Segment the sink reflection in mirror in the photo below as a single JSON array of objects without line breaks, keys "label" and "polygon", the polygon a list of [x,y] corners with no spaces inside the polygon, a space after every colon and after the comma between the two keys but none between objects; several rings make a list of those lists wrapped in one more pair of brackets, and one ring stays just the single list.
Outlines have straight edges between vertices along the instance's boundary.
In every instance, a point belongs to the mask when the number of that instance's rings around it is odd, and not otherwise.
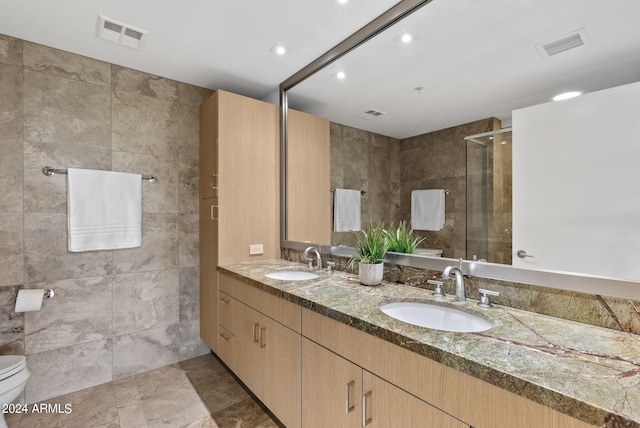
[{"label": "sink reflection in mirror", "polygon": [[493,327],[493,323],[482,315],[464,311],[449,305],[428,302],[414,301],[400,301],[381,304],[380,310],[391,317],[410,324],[422,327],[439,330],[454,332],[478,332],[485,331]]}]

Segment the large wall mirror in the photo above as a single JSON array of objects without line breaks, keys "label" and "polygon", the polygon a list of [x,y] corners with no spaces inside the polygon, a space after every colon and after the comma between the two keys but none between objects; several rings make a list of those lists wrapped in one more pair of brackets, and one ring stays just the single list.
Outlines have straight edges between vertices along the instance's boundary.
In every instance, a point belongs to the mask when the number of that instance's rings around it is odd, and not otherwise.
[{"label": "large wall mirror", "polygon": [[[511,137],[513,112],[550,102],[555,95],[573,90],[588,94],[640,81],[640,28],[635,21],[640,14],[640,3],[635,0],[617,0],[613,3],[594,0],[439,0],[425,1],[407,0],[399,2],[393,9],[281,85],[282,113],[289,108],[327,118],[330,122],[331,141],[330,188],[362,189],[362,223],[410,220],[411,192],[417,189],[446,189],[446,220],[441,230],[418,233],[426,238],[424,247],[442,252],[442,258],[426,256],[398,256],[399,263],[438,268],[462,257],[470,271],[482,276],[593,292],[607,286],[611,294],[637,298],[640,274],[635,278],[570,269],[551,272],[546,268],[513,260],[518,249],[512,246],[511,197],[515,202],[527,197],[512,187],[511,178],[519,173],[517,166],[511,171],[512,142],[517,145],[517,127]],[[331,231],[327,242],[316,242],[336,249],[352,246],[353,235]],[[568,176],[573,168],[584,168],[579,161],[566,164]],[[284,246],[296,246],[286,237],[286,217],[283,224]],[[326,194],[326,211],[331,211],[332,195]],[[601,141],[602,146],[614,145],[614,141]]]}]

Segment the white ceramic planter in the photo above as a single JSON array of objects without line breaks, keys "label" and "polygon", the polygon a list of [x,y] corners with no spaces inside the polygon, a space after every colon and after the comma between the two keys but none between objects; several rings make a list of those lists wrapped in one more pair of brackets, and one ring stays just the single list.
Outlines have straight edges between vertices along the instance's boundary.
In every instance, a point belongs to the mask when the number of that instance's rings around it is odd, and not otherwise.
[{"label": "white ceramic planter", "polygon": [[364,285],[378,285],[382,282],[384,269],[384,263],[374,264],[367,264],[359,263],[359,275],[360,283]]}]

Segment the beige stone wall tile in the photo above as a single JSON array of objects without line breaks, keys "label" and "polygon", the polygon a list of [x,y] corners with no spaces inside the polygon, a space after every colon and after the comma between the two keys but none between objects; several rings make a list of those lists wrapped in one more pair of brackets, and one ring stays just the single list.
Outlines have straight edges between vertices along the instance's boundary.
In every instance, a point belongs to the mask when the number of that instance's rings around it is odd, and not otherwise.
[{"label": "beige stone wall tile", "polygon": [[175,159],[146,155],[122,152],[112,152],[112,160],[113,170],[122,172],[137,173],[145,175],[155,175],[159,180],[152,184],[148,181],[143,181],[142,199],[143,213],[178,213],[179,209],[178,198],[178,181],[179,171],[177,163]]},{"label": "beige stone wall tile", "polygon": [[198,321],[200,316],[199,297],[199,267],[192,267],[188,268],[179,268],[179,297],[180,309],[179,320],[181,324],[185,322]]},{"label": "beige stone wall tile", "polygon": [[199,209],[199,167],[198,162],[191,159],[179,159],[178,166],[179,181],[178,188],[178,204],[180,213],[198,213]]},{"label": "beige stone wall tile", "polygon": [[23,51],[24,59],[24,68],[66,78],[109,87],[111,84],[111,65],[105,62],[41,45],[25,41]]},{"label": "beige stone wall tile", "polygon": [[112,65],[112,89],[115,91],[121,91],[134,93],[165,100],[174,101],[178,101],[178,82],[176,81],[135,70],[116,65]]},{"label": "beige stone wall tile", "polygon": [[179,276],[178,269],[172,270],[116,275],[114,279],[113,292],[113,329],[115,336],[169,325],[177,323],[179,319]]},{"label": "beige stone wall tile", "polygon": [[52,288],[55,292],[54,299],[44,299],[42,311],[25,313],[25,349],[28,354],[46,351],[86,342],[110,338],[112,334],[112,282],[111,275],[85,278],[64,280],[37,284],[30,284],[28,288]]},{"label": "beige stone wall tile", "polygon": [[42,168],[46,166],[57,168],[82,168],[104,170],[111,170],[111,152],[107,150],[96,149],[88,147],[77,147],[65,145],[24,142],[24,208],[26,212],[50,212],[67,213],[67,177],[63,175],[46,176],[42,172]]},{"label": "beige stone wall tile", "polygon": [[176,159],[178,155],[178,132],[179,114],[178,103],[126,92],[114,91],[112,101],[112,117],[113,123],[112,144],[113,150]]},{"label": "beige stone wall tile", "polygon": [[179,155],[181,159],[190,159],[197,163],[199,156],[199,107],[192,106],[188,105],[180,104],[179,109],[180,116],[179,119]]},{"label": "beige stone wall tile", "polygon": [[22,65],[23,45],[23,41],[15,38],[0,34],[0,63],[21,67]]},{"label": "beige stone wall tile", "polygon": [[199,214],[179,214],[179,267],[194,267],[199,265]]},{"label": "beige stone wall tile", "polygon": [[143,213],[142,230],[142,246],[137,248],[117,250],[113,250],[113,262],[116,274],[174,269],[178,267],[179,252],[178,243],[178,214],[147,214]]},{"label": "beige stone wall tile", "polygon": [[67,226],[67,215],[63,213],[24,213],[24,244],[25,282],[29,283],[36,282],[44,282],[77,278],[111,275],[113,265],[111,251],[96,251],[72,253],[68,251]]},{"label": "beige stone wall tile", "polygon": [[193,320],[195,321],[181,322],[179,326],[180,359],[181,360],[189,359],[208,354],[210,350],[200,337],[200,325],[199,320]]},{"label": "beige stone wall tile", "polygon": [[214,91],[209,89],[204,88],[180,82],[179,85],[179,103],[194,106],[199,108],[200,105],[214,93]]},{"label": "beige stone wall tile", "polygon": [[14,312],[15,302],[18,290],[23,287],[20,285],[13,285],[9,286],[0,286],[0,355],[20,354],[24,354],[24,313],[17,314]]},{"label": "beige stone wall tile", "polygon": [[112,380],[112,368],[111,364],[113,348],[112,339],[99,340],[39,353],[27,355],[27,362],[31,375],[26,387],[26,402],[31,403],[37,402],[104,383]]},{"label": "beige stone wall tile", "polygon": [[23,167],[23,159],[22,148],[23,144],[21,139],[0,139],[0,212],[22,212],[24,208],[23,197],[24,180]]},{"label": "beige stone wall tile", "polygon": [[23,270],[24,264],[24,256],[23,241],[24,237],[23,230],[23,213],[18,213],[0,212],[0,286],[22,284],[24,280]]},{"label": "beige stone wall tile", "polygon": [[109,88],[29,70],[24,70],[24,124],[25,140],[29,141],[106,149],[111,149],[110,136],[111,100]]},{"label": "beige stone wall tile", "polygon": [[23,107],[22,72],[21,68],[2,64],[0,64],[0,139],[16,139],[22,137],[22,121],[23,117],[22,113]]},{"label": "beige stone wall tile", "polygon": [[179,328],[177,323],[169,326],[146,330],[114,337],[113,350],[113,380],[144,372],[179,361]]}]

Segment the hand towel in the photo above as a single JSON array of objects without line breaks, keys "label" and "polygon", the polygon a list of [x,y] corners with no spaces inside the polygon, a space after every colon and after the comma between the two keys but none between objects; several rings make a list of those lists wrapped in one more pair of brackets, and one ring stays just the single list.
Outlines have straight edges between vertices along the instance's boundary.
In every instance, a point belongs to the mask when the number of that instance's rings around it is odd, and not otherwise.
[{"label": "hand towel", "polygon": [[68,168],[68,251],[73,252],[116,249],[139,247],[141,243],[141,224],[142,210],[141,197],[142,175],[107,171]]},{"label": "hand towel", "polygon": [[342,189],[335,189],[334,194],[334,232],[357,231],[361,229],[361,192],[358,190]]},{"label": "hand towel", "polygon": [[427,190],[413,190],[411,196],[411,221],[412,229],[417,230],[424,230],[437,231],[443,229],[445,222],[445,194],[444,189],[431,189]]}]

